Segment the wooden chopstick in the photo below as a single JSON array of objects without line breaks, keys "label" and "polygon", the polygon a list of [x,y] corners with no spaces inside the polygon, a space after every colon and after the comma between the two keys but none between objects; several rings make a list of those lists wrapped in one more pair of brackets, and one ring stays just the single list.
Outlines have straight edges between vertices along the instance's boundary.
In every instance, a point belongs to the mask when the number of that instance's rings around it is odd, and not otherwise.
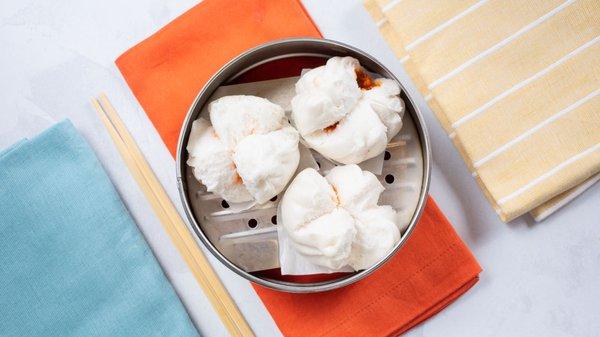
[{"label": "wooden chopstick", "polygon": [[185,223],[182,219],[130,134],[106,95],[102,94],[99,99],[93,98],[92,104],[124,160],[130,172],[141,189],[164,228],[203,290],[228,331],[233,336],[254,336],[251,329],[224,286],[191,235]]}]

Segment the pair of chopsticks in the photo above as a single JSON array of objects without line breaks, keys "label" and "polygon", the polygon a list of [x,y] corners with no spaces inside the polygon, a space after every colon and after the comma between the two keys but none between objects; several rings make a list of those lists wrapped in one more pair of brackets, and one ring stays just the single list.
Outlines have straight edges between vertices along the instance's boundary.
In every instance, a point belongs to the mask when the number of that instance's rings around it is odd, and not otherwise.
[{"label": "pair of chopsticks", "polygon": [[254,336],[253,332],[215,272],[204,255],[196,244],[187,227],[144,157],[116,111],[109,101],[106,95],[102,94],[97,98],[92,98],[92,104],[116,146],[130,172],[137,183],[177,249],[190,269],[225,326],[232,336]]}]

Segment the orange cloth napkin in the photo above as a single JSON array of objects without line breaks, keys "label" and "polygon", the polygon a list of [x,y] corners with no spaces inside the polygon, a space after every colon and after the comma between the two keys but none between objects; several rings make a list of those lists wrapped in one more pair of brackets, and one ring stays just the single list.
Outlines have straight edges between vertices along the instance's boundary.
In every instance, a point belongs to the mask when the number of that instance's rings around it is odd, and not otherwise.
[{"label": "orange cloth napkin", "polygon": [[[430,197],[422,218],[406,245],[382,268],[360,282],[344,288],[324,293],[312,294],[289,294],[255,286],[256,291],[273,317],[283,334],[287,336],[393,336],[403,332],[443,309],[477,282],[481,267]],[[214,72],[236,55],[261,43],[281,38],[305,36],[320,37],[320,33],[298,0],[263,1],[259,0],[205,0],[144,41],[129,50],[117,59],[116,63],[137,98],[154,124],[171,153],[175,155],[180,128],[191,103],[201,88]]]},{"label": "orange cloth napkin", "polygon": [[265,42],[278,39],[293,37],[321,37],[320,33],[300,3],[294,0],[275,1],[235,0],[206,0],[188,11],[144,41],[127,51],[116,60],[117,65],[134,94],[154,124],[171,153],[175,157],[180,127],[192,102],[205,83],[226,63],[242,52]]},{"label": "orange cloth napkin", "polygon": [[435,314],[451,303],[476,283],[481,269],[477,262],[433,200],[429,198],[423,215],[407,242],[392,259],[371,275],[355,284],[329,292],[309,294],[292,294],[279,292],[255,285],[256,291],[285,336],[397,336]]}]

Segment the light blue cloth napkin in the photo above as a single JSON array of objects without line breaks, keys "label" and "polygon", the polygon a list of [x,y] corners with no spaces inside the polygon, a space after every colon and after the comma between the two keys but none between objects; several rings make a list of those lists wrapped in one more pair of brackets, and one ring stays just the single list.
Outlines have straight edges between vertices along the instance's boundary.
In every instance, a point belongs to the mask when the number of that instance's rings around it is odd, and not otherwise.
[{"label": "light blue cloth napkin", "polygon": [[90,147],[68,120],[57,124],[33,139],[22,141],[0,153],[0,336],[194,336],[198,335],[178,297],[175,293]]}]

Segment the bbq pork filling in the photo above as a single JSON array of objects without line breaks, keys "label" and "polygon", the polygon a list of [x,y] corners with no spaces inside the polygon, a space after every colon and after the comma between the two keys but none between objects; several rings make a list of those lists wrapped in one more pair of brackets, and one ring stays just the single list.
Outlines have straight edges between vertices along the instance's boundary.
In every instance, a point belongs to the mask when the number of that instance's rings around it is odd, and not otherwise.
[{"label": "bbq pork filling", "polygon": [[383,78],[375,79],[362,68],[357,60],[351,57],[334,57],[329,59],[325,65],[306,72],[296,83],[296,94],[292,101],[292,122],[308,146],[327,158],[343,164],[355,164],[374,157],[382,153],[390,139],[394,137],[401,129],[404,104],[400,97],[400,87],[394,80]]}]

